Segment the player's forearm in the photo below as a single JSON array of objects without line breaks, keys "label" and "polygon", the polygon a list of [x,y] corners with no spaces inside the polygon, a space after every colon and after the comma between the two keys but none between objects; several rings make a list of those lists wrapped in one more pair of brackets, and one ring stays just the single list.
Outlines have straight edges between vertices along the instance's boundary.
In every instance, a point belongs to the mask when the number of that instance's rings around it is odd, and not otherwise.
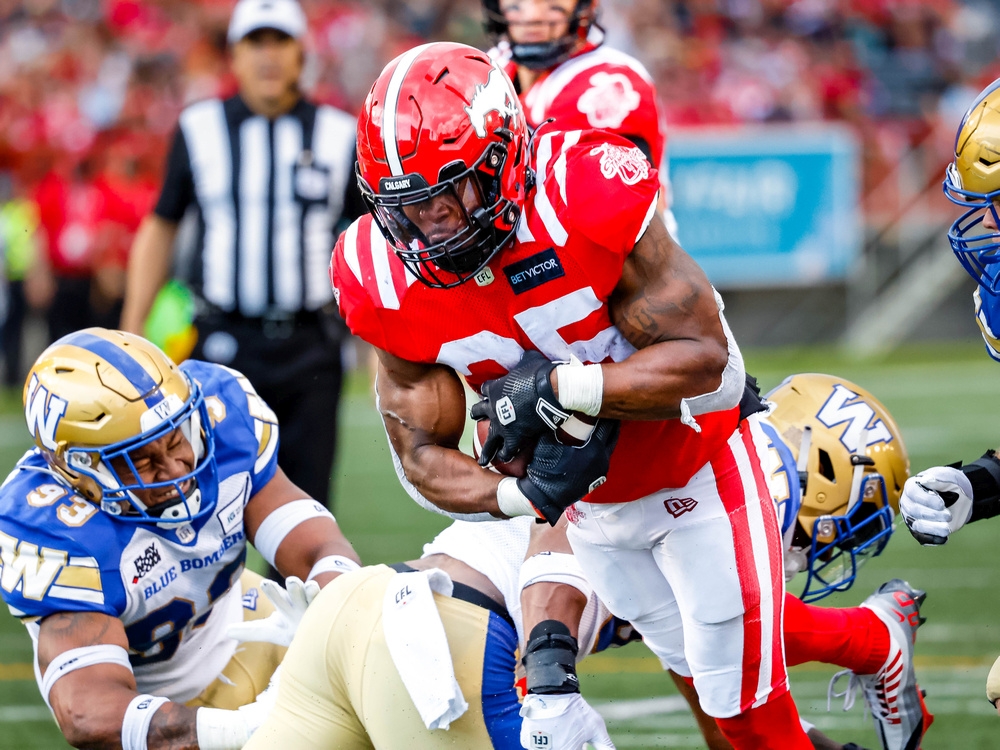
[{"label": "player's forearm", "polygon": [[151,213],[143,221],[138,230],[130,252],[126,278],[126,287],[121,320],[121,329],[142,335],[145,322],[157,293],[167,278],[172,257],[172,247],[177,229],[176,225]]},{"label": "player's forearm", "polygon": [[[723,376],[728,364],[728,351],[716,342],[702,342],[679,340],[659,343],[635,353],[623,362],[602,365],[604,384],[602,406],[599,416],[622,419],[665,419],[679,417],[682,401],[718,391],[723,384]],[[742,372],[739,376],[739,389],[734,389],[735,397],[722,401],[725,405],[719,408],[730,408],[738,404],[742,394],[743,378]],[[736,378],[736,373],[726,373],[727,377]]]},{"label": "player's forearm", "polygon": [[503,518],[497,500],[497,488],[502,478],[499,474],[484,469],[472,458],[455,449],[434,445],[424,445],[401,453],[402,468],[406,478],[422,496],[444,511],[463,514],[488,513]]},{"label": "player's forearm", "polygon": [[529,633],[538,624],[546,620],[555,620],[564,623],[574,638],[579,638],[580,623],[588,598],[576,587],[564,583],[542,582],[525,587],[521,593],[521,603],[524,633]]},{"label": "player's forearm", "polygon": [[322,588],[340,574],[351,570],[350,562],[360,566],[360,558],[339,528],[336,522],[329,517],[319,517],[302,522],[288,534],[279,546],[275,558],[275,567],[285,577],[296,576],[305,581],[313,578]]},{"label": "player's forearm", "polygon": [[[53,690],[53,710],[67,743],[74,747],[98,750],[117,750],[123,747],[123,727],[128,706],[139,693],[98,689],[92,687],[86,696],[79,695],[70,701],[59,698]],[[166,702],[157,708],[150,721],[146,738],[146,745],[149,750],[198,750],[196,723],[196,710],[178,703]]]},{"label": "player's forearm", "polygon": [[[681,417],[681,401],[711,394],[711,411],[730,408],[738,404],[742,393],[744,374],[741,369],[730,363],[727,350],[714,342],[677,340],[660,343],[636,352],[623,362],[581,367],[564,366],[574,375],[585,370],[594,375],[593,368],[600,368],[601,391],[599,412],[595,416],[633,420],[657,420]],[[556,369],[550,377],[556,396],[565,408],[593,413],[576,402],[566,387],[565,374]]]},{"label": "player's forearm", "polygon": [[969,523],[990,518],[1000,515],[1000,459],[995,451],[989,450],[980,458],[961,467],[961,470],[969,480],[973,490],[973,508]]}]

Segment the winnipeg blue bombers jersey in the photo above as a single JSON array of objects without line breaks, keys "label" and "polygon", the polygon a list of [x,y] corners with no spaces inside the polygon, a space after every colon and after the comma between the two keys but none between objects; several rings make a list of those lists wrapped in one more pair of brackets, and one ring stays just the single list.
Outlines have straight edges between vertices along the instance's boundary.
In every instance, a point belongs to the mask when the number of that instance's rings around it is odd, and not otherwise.
[{"label": "winnipeg blue bombers jersey", "polygon": [[982,334],[987,352],[994,360],[1000,361],[1000,320],[1000,296],[992,293],[982,287],[977,287],[974,293],[974,300],[976,320]]},{"label": "winnipeg blue bombers jersey", "polygon": [[58,612],[79,611],[99,612],[122,619],[140,692],[150,692],[180,701],[195,697],[218,674],[236,649],[236,642],[224,637],[227,625],[242,618],[242,594],[237,584],[247,553],[242,511],[250,498],[276,475],[278,432],[275,416],[240,373],[214,364],[188,360],[180,369],[201,385],[214,429],[218,487],[201,487],[204,503],[214,503],[214,511],[192,526],[169,528],[120,522],[45,471],[47,462],[37,449],[27,452],[0,488],[0,593],[12,613],[23,620],[36,641],[39,619]]}]

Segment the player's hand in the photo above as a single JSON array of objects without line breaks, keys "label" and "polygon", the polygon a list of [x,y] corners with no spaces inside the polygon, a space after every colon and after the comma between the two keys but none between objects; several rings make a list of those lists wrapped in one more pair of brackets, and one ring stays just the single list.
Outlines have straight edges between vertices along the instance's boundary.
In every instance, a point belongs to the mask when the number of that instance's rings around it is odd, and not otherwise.
[{"label": "player's hand", "polygon": [[277,701],[277,688],[281,667],[280,663],[272,675],[266,689],[256,696],[255,701],[232,710],[201,707],[196,714],[196,730],[199,747],[220,750],[238,750],[247,743],[255,731],[263,725]]},{"label": "player's hand", "polygon": [[583,698],[579,693],[544,695],[528,693],[519,712],[523,719],[520,736],[521,745],[529,750],[581,750],[588,743],[599,750],[615,750],[614,746],[601,716]]},{"label": "player's hand", "polygon": [[285,589],[273,581],[266,579],[260,583],[261,590],[274,606],[276,611],[264,619],[233,624],[228,627],[226,635],[238,641],[263,641],[286,647],[290,644],[301,619],[312,600],[318,595],[321,587],[313,580],[305,582],[294,576],[286,578]]},{"label": "player's hand", "polygon": [[474,405],[471,411],[472,418],[478,421],[490,419],[490,427],[478,459],[481,466],[486,467],[496,458],[503,463],[510,462],[522,448],[532,443],[535,437],[553,431],[569,418],[569,414],[558,401],[550,382],[550,374],[556,365],[536,351],[526,351],[517,365],[503,377],[486,382],[482,387],[483,400]]},{"label": "player's hand", "polygon": [[558,442],[554,433],[545,434],[539,440],[527,469],[527,476],[517,480],[517,487],[538,511],[551,525],[555,525],[564,510],[604,482],[608,471],[611,455],[617,442],[620,426],[619,420],[599,419],[587,444],[579,447],[571,447]]},{"label": "player's hand", "polygon": [[931,546],[944,544],[952,534],[968,522],[973,510],[973,491],[970,481],[960,469],[944,466],[930,467],[906,480],[899,502],[900,512],[910,532],[922,545]]}]

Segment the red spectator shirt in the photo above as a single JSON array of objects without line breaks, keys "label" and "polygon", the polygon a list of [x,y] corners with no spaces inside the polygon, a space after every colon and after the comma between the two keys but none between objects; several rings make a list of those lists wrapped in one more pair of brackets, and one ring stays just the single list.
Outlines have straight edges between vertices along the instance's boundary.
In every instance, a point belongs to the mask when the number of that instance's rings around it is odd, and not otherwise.
[{"label": "red spectator shirt", "polygon": [[[355,334],[376,347],[410,362],[446,365],[463,374],[474,389],[508,372],[528,349],[537,350],[553,361],[568,361],[571,354],[588,364],[624,360],[636,350],[611,323],[607,302],[621,277],[622,265],[657,210],[658,175],[634,144],[608,133],[595,131],[543,132],[535,141],[536,187],[527,196],[515,238],[475,279],[450,289],[429,288],[408,272],[369,215],[356,220],[338,241],[332,258],[331,276],[342,316]],[[588,502],[629,502],[665,488],[682,487],[721,448],[738,425],[738,408],[699,416],[700,433],[676,420],[624,422],[606,483],[589,495]]]}]

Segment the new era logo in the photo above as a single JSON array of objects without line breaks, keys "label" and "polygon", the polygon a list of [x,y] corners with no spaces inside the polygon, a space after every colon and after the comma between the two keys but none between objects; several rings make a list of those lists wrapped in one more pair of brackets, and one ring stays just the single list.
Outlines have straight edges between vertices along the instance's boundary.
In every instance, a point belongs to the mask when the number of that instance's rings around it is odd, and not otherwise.
[{"label": "new era logo", "polygon": [[671,498],[664,501],[665,508],[675,519],[684,514],[693,510],[697,506],[698,502],[691,498]]}]

